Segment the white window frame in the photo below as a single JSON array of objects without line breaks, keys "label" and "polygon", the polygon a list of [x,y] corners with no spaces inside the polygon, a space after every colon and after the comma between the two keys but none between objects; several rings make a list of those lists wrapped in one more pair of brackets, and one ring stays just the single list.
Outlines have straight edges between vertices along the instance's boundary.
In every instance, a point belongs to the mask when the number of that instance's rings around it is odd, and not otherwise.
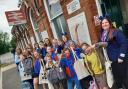
[{"label": "white window frame", "polygon": [[[53,32],[54,38],[59,38],[56,32],[55,27],[53,21],[53,20],[62,15],[63,15],[63,11],[57,15],[51,18],[50,13],[46,0],[43,0],[46,12],[49,20],[50,24],[51,27]],[[59,19],[60,24],[63,34],[65,32],[63,28],[62,23],[60,19],[59,17]]]}]

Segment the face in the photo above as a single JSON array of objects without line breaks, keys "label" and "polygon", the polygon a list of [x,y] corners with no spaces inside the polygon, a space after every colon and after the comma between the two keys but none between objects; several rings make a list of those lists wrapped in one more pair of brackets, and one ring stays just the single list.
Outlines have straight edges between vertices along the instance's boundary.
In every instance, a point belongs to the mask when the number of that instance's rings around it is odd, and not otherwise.
[{"label": "face", "polygon": [[51,47],[47,47],[47,51],[48,53],[52,53],[52,48]]},{"label": "face", "polygon": [[35,58],[39,58],[39,53],[38,52],[34,52],[34,56]]},{"label": "face", "polygon": [[45,39],[44,41],[47,45],[48,44],[50,43],[49,39]]},{"label": "face", "polygon": [[88,53],[88,49],[87,51],[88,47],[89,46],[84,45],[83,44],[82,49],[84,52],[84,53]]},{"label": "face", "polygon": [[38,44],[35,44],[35,48],[38,48]]},{"label": "face", "polygon": [[23,60],[26,58],[22,55],[20,55],[20,59]]},{"label": "face", "polygon": [[57,45],[58,44],[57,39],[53,39],[52,43],[53,41],[53,44]]},{"label": "face", "polygon": [[70,52],[71,51],[67,50],[64,52],[66,57],[70,57]]},{"label": "face", "polygon": [[58,45],[62,45],[64,43],[60,40],[58,40]]},{"label": "face", "polygon": [[32,50],[30,46],[29,47],[28,45],[27,50],[31,52]]},{"label": "face", "polygon": [[73,44],[70,44],[70,48],[75,49],[75,44],[71,43]]},{"label": "face", "polygon": [[47,62],[51,62],[52,61],[51,57],[48,57],[47,55],[46,60]]},{"label": "face", "polygon": [[40,48],[44,48],[44,43],[40,42],[39,45]]},{"label": "face", "polygon": [[109,21],[106,19],[105,18],[102,22],[102,29],[107,30],[109,30],[110,26]]},{"label": "face", "polygon": [[62,38],[64,42],[68,42],[66,41],[68,40],[66,36],[63,35]]}]

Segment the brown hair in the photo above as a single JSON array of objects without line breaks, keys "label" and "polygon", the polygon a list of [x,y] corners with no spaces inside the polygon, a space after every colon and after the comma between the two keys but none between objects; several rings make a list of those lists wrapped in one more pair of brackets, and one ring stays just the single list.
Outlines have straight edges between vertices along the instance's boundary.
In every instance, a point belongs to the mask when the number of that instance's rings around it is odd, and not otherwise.
[{"label": "brown hair", "polygon": [[33,48],[31,44],[27,44],[26,48],[30,47],[32,50]]},{"label": "brown hair", "polygon": [[16,52],[18,56],[19,55],[23,53],[22,52],[21,48],[16,48]]},{"label": "brown hair", "polygon": [[90,45],[86,43],[82,43],[81,46],[81,47],[85,45],[85,46],[89,47]]},{"label": "brown hair", "polygon": [[22,52],[27,56],[32,56],[30,51],[26,50],[24,51],[26,52]]},{"label": "brown hair", "polygon": [[109,40],[112,40],[113,38],[113,34],[112,36],[114,29],[115,31],[115,28],[112,23],[112,22],[109,18],[105,17],[101,20],[101,35],[104,29],[102,28],[102,24],[103,20],[105,20],[106,19],[109,23],[110,25],[108,37],[109,37]]},{"label": "brown hair", "polygon": [[[45,38],[44,41],[45,46],[48,47],[46,46],[51,46],[52,44],[50,39],[49,38]],[[46,40],[50,41],[49,42],[47,45]]]},{"label": "brown hair", "polygon": [[68,48],[64,48],[63,53],[66,51],[70,51],[70,49]]},{"label": "brown hair", "polygon": [[48,52],[45,57],[49,57],[52,58],[50,54]]}]

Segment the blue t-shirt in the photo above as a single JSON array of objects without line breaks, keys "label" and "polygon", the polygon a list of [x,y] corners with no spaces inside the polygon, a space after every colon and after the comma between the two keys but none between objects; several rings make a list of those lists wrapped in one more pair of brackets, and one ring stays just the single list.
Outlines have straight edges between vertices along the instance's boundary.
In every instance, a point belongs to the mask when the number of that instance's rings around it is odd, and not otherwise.
[{"label": "blue t-shirt", "polygon": [[74,69],[74,68],[73,64],[74,66],[74,58],[72,53],[71,53],[69,58],[63,57],[60,62],[60,66],[63,68],[64,68],[68,67],[70,71],[71,75],[72,76],[68,76],[68,79],[72,79],[75,75],[76,77],[76,73]]},{"label": "blue t-shirt", "polygon": [[42,48],[41,51],[42,56],[43,60],[46,55],[46,53],[47,53],[45,48]]},{"label": "blue t-shirt", "polygon": [[39,58],[38,60],[37,58],[34,62],[34,66],[33,75],[35,76],[39,76],[40,70],[40,65],[41,67],[40,62]]}]

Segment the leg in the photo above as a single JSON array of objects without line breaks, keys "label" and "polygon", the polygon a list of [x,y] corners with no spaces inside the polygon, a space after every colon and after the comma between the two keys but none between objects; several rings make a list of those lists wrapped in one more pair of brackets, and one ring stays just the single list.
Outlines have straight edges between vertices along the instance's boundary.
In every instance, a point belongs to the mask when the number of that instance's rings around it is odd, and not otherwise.
[{"label": "leg", "polygon": [[73,79],[77,89],[82,89],[79,81],[77,77],[73,77],[75,78]]},{"label": "leg", "polygon": [[67,79],[63,79],[65,80],[62,80],[62,85],[64,89],[67,89]]},{"label": "leg", "polygon": [[90,75],[84,78],[85,79],[80,80],[80,82],[82,89],[88,89],[90,85],[90,81],[93,81],[92,75],[91,77]]},{"label": "leg", "polygon": [[115,62],[113,63],[112,64],[112,70],[115,81],[118,88],[122,88],[123,81],[125,72],[125,67],[124,63],[119,63]]},{"label": "leg", "polygon": [[95,75],[96,82],[99,88],[102,89],[108,89],[106,76],[104,72],[103,74]]},{"label": "leg", "polygon": [[38,89],[38,81],[39,81],[38,77],[35,77],[33,81],[34,87],[34,89]]},{"label": "leg", "polygon": [[67,79],[69,80],[67,80],[68,89],[73,89],[72,84],[72,80]]}]

